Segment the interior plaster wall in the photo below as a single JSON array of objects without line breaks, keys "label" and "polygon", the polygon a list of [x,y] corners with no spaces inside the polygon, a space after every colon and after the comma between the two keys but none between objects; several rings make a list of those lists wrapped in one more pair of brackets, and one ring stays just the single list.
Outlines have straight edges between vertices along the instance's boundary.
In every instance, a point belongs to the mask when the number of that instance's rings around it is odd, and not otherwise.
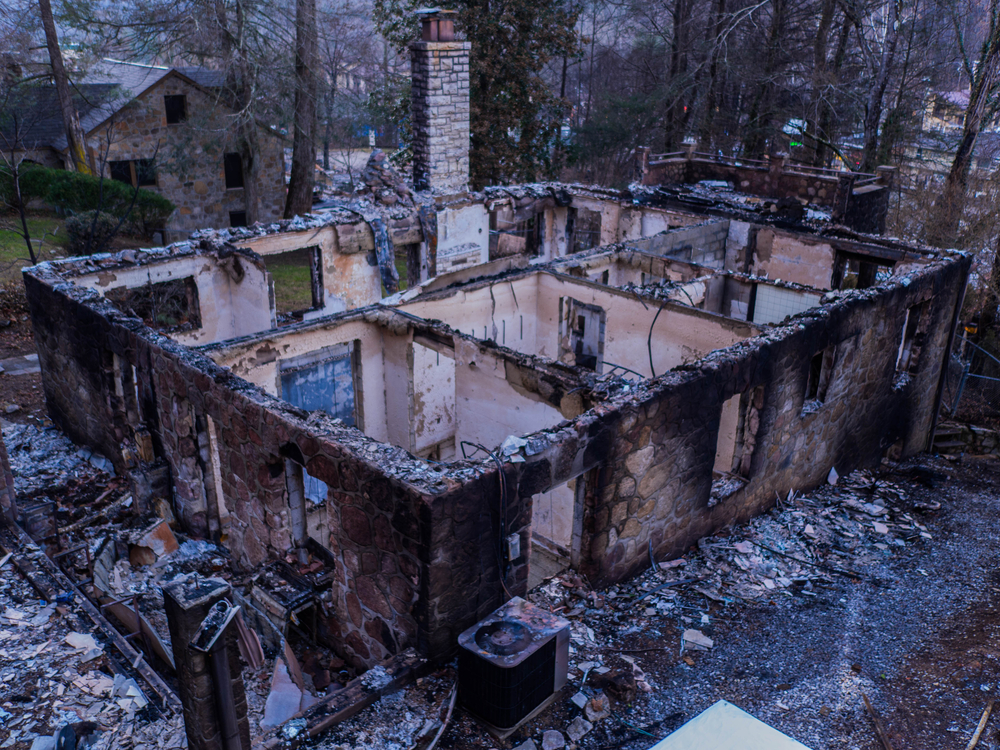
[{"label": "interior plaster wall", "polygon": [[510,435],[521,436],[557,425],[565,419],[559,409],[536,395],[514,387],[508,377],[508,364],[506,360],[468,340],[455,337],[455,432],[457,445],[466,440],[494,450]]},{"label": "interior plaster wall", "polygon": [[242,277],[238,282],[233,273],[213,255],[188,255],[165,259],[161,262],[127,267],[76,276],[71,280],[81,287],[93,289],[103,296],[110,290],[121,288],[134,288],[192,277],[197,287],[201,326],[196,330],[172,334],[172,338],[186,345],[201,345],[267,330],[272,327],[273,316],[266,271],[246,256],[232,255],[239,261]]},{"label": "interior plaster wall", "polygon": [[539,284],[536,343],[538,354],[554,358],[559,356],[559,299],[568,297],[583,303],[600,307],[606,312],[604,360],[636,370],[646,377],[650,376],[650,349],[647,345],[647,338],[652,328],[652,361],[657,375],[686,362],[691,362],[709,352],[743,340],[754,333],[753,327],[726,320],[675,304],[667,303],[661,308],[649,303],[644,303],[632,296],[606,287],[546,273],[539,275]]},{"label": "interior plaster wall", "polygon": [[298,358],[337,344],[347,344],[357,341],[362,379],[360,390],[365,434],[376,440],[389,442],[388,419],[386,400],[387,366],[383,351],[384,339],[397,335],[378,324],[360,318],[322,327],[305,327],[281,329],[266,337],[221,348],[213,348],[206,352],[218,365],[230,368],[233,374],[259,387],[272,396],[281,398],[279,370],[282,361]]},{"label": "interior plaster wall", "polygon": [[830,290],[836,253],[832,246],[821,239],[801,234],[785,232],[768,227],[762,227],[757,232],[753,260],[750,272],[773,279],[797,283],[820,289]]},{"label": "interior plaster wall", "polygon": [[439,320],[457,330],[483,340],[490,340],[526,354],[542,354],[535,347],[538,273],[513,278],[498,280],[485,286],[459,288],[448,294],[438,295],[431,299],[417,300],[401,305],[400,309],[428,320]]},{"label": "interior plaster wall", "polygon": [[[436,445],[445,444],[445,451],[454,451],[456,428],[456,366],[453,352],[440,347],[432,348],[422,345],[416,339],[413,344],[414,380],[413,388],[414,398],[414,418],[415,452],[420,453]],[[441,460],[445,460],[454,454],[440,453]]]}]

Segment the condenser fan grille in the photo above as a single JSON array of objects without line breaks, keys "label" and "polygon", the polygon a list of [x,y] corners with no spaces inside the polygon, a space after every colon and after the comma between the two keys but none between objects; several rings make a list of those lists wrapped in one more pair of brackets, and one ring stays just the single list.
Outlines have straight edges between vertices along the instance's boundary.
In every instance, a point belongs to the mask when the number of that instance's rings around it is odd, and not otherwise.
[{"label": "condenser fan grille", "polygon": [[476,633],[475,640],[477,645],[483,650],[495,655],[504,656],[519,653],[531,644],[531,631],[522,624],[514,621],[500,620],[481,627]]}]

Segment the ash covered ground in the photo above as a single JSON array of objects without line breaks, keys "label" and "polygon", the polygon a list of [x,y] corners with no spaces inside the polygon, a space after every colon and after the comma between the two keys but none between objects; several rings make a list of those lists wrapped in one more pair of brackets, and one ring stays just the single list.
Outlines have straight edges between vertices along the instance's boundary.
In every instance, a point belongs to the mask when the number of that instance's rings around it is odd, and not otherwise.
[{"label": "ash covered ground", "polygon": [[[1000,465],[995,461],[961,463],[925,456],[872,473],[860,472],[796,498],[744,525],[703,540],[679,561],[660,561],[637,580],[593,592],[585,580],[569,571],[537,588],[528,598],[567,617],[572,622],[571,680],[552,706],[501,743],[458,706],[438,748],[542,748],[546,732],[558,731],[567,747],[646,749],[718,700],[726,699],[812,748],[881,748],[861,695],[868,695],[897,750],[966,746],[1000,678],[997,637],[1000,578],[993,565],[1000,540],[994,519],[1000,505]],[[398,736],[398,714],[384,706],[359,714],[330,747],[412,747]],[[977,748],[1000,748],[1000,717],[991,718]],[[549,747],[560,740],[550,733]]]}]

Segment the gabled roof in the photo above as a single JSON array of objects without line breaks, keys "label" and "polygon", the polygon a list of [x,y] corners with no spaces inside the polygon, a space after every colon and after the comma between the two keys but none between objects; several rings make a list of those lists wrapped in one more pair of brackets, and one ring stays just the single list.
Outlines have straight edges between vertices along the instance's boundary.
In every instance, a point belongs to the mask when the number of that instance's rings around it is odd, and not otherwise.
[{"label": "gabled roof", "polygon": [[[91,66],[82,77],[72,82],[74,100],[84,132],[89,134],[128,104],[143,94],[154,85],[171,75],[179,75],[194,85],[206,89],[221,87],[224,82],[224,73],[197,67],[184,67],[174,68],[104,59]],[[29,128],[22,130],[20,139],[24,148],[51,148],[62,152],[68,146],[55,87],[50,84],[25,87],[18,109]],[[9,137],[13,135],[13,121],[0,122],[0,132]]]}]

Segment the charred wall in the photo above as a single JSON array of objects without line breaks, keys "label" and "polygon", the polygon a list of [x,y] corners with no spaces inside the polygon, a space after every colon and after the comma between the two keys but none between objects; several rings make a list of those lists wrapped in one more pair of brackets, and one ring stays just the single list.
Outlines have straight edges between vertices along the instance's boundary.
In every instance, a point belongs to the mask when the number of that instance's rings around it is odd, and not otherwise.
[{"label": "charred wall", "polygon": [[[115,358],[136,367],[142,425],[152,432],[157,456],[171,465],[175,513],[188,532],[207,537],[213,513],[212,498],[220,496],[230,517],[227,543],[237,567],[248,570],[270,558],[285,556],[291,545],[288,495],[282,465],[290,457],[330,488],[327,503],[331,549],[337,561],[331,621],[340,629],[333,634],[343,655],[355,664],[370,665],[406,647],[420,643],[437,626],[427,618],[452,618],[448,602],[435,602],[427,584],[432,515],[429,495],[379,466],[418,467],[405,452],[370,441],[379,448],[374,458],[362,458],[357,452],[358,434],[315,417],[307,424],[302,413],[237,378],[204,357],[144,327],[139,320],[126,317],[95,292],[66,284],[53,271],[38,267],[25,275],[47,401],[53,421],[76,441],[100,449],[121,473],[131,471],[135,426],[129,423],[126,405],[115,386]],[[203,448],[209,419],[213,424],[222,487],[216,487]]]},{"label": "charred wall", "polygon": [[[691,543],[727,524],[745,520],[773,504],[775,494],[811,487],[825,480],[832,466],[842,473],[876,463],[891,447],[904,456],[925,449],[934,418],[941,372],[969,266],[967,258],[936,262],[926,269],[873,290],[860,291],[792,319],[790,324],[715,353],[693,365],[680,367],[659,379],[651,392],[609,416],[615,436],[607,461],[599,470],[584,523],[586,533],[584,570],[593,579],[605,582],[625,579],[647,564],[649,542],[658,557],[678,555]],[[761,388],[763,403],[756,417],[755,446],[745,487],[714,504],[710,501],[721,408],[732,397]],[[897,373],[896,361],[909,308],[921,307],[922,344],[915,372]],[[822,401],[806,399],[812,358],[832,346],[834,354],[828,386]]]}]

